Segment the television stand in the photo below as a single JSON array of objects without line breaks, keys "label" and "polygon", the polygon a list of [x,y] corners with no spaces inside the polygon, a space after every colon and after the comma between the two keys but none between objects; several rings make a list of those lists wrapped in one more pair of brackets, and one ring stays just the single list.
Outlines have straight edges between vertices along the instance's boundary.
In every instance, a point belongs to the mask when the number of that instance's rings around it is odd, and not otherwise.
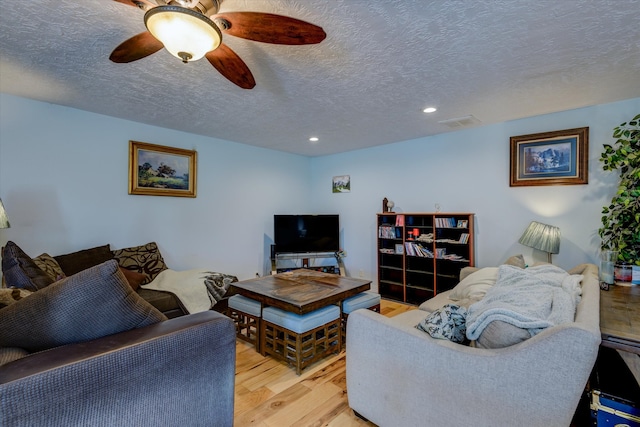
[{"label": "television stand", "polygon": [[[271,258],[271,274],[274,275],[278,273],[289,271],[301,268],[307,268],[313,270],[330,273],[338,274],[341,276],[346,277],[346,270],[341,256],[340,256],[335,252],[316,252],[312,253],[275,253]],[[323,258],[335,258],[338,266],[311,266],[309,260],[314,259],[320,259]],[[301,260],[301,267],[278,268],[278,262],[284,260]]]}]

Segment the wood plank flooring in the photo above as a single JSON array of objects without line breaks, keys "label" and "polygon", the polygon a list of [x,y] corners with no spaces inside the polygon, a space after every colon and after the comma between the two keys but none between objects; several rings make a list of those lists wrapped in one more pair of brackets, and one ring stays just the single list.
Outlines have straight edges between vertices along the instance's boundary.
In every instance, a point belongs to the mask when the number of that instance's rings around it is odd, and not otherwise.
[{"label": "wood plank flooring", "polygon": [[[340,354],[329,357],[305,369],[299,377],[295,373],[295,369],[269,357],[264,357],[255,351],[254,347],[238,339],[236,345],[235,418],[234,427],[250,426],[267,427],[312,426],[347,427],[356,426],[375,426],[356,417],[348,405],[347,397],[345,364],[346,356],[344,349]],[[381,300],[381,314],[390,317],[414,309],[417,307],[391,301]]]}]

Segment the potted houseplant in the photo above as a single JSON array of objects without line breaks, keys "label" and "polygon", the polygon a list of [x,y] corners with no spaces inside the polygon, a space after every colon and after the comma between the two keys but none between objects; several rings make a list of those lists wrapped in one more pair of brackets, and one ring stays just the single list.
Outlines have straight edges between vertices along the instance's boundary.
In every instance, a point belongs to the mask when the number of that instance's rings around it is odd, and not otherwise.
[{"label": "potted houseplant", "polygon": [[619,186],[609,205],[604,207],[602,211],[602,226],[599,230],[599,234],[602,239],[601,247],[603,251],[609,250],[618,252],[618,262],[640,266],[640,113],[632,119],[614,128],[613,137],[617,140],[612,144],[604,144],[604,151],[601,155],[600,160],[605,171],[618,171],[620,175],[620,181]]}]

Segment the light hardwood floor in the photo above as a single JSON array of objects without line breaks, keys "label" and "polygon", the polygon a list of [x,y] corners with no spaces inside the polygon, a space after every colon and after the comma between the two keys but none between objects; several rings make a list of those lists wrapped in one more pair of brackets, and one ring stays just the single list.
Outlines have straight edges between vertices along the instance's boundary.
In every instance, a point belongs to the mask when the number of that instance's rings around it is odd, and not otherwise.
[{"label": "light hardwood floor", "polygon": [[[264,427],[317,426],[345,427],[356,426],[374,426],[356,417],[348,405],[346,385],[345,368],[346,355],[344,351],[339,354],[325,359],[305,369],[300,376],[295,375],[295,369],[268,357],[264,357],[255,351],[254,347],[237,339],[236,350],[237,356],[235,390],[235,427],[254,426]],[[406,311],[415,309],[417,307],[385,300],[381,301],[381,314],[391,317]]]}]

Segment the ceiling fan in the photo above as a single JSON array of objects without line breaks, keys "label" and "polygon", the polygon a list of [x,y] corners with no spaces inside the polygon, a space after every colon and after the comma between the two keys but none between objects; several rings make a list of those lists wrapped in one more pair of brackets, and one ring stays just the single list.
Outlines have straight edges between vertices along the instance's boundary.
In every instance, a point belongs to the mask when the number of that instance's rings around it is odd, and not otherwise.
[{"label": "ceiling fan", "polygon": [[212,66],[231,82],[244,89],[252,89],[255,85],[254,77],[245,63],[235,52],[222,42],[222,34],[229,35],[260,42],[288,45],[300,45],[320,43],[327,36],[322,28],[307,22],[286,16],[259,12],[238,12],[218,13],[222,0],[113,0],[121,3],[137,7],[145,11],[144,20],[147,30],[125,41],[115,48],[109,59],[117,63],[126,63],[138,60],[150,55],[164,48],[185,63],[206,57]]}]

